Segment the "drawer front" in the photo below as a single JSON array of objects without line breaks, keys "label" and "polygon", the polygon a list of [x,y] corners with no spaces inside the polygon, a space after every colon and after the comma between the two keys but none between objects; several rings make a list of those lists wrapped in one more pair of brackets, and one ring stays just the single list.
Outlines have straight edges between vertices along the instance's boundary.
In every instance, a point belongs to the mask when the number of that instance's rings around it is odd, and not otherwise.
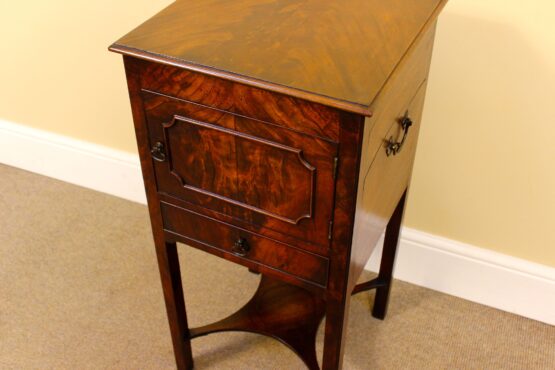
[{"label": "drawer front", "polygon": [[173,205],[162,202],[161,207],[164,229],[182,239],[184,242],[211,252],[223,253],[234,260],[247,266],[252,263],[268,268],[275,273],[289,275],[325,287],[327,282],[328,266],[328,259],[264,237],[216,220]]},{"label": "drawer front", "polygon": [[328,226],[332,214],[334,186],[334,164],[337,153],[337,144],[241,116],[158,94],[144,92],[143,96],[158,191],[248,224],[252,231],[263,233],[265,229],[281,233],[320,246],[321,251],[326,251],[329,244],[328,235]]}]

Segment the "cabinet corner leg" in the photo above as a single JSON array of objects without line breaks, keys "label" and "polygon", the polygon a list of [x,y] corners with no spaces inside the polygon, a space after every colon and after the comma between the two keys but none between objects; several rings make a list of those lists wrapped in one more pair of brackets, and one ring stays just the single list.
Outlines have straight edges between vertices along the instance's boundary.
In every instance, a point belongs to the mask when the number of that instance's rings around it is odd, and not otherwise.
[{"label": "cabinet corner leg", "polygon": [[324,341],[324,349],[322,365],[322,370],[341,370],[343,361],[343,356],[344,340],[347,328],[350,299],[350,295],[347,295],[345,302],[327,301],[325,334]]},{"label": "cabinet corner leg", "polygon": [[156,242],[156,251],[168,318],[177,368],[180,370],[193,370],[193,362],[189,331],[186,314],[184,298],[176,242]]},{"label": "cabinet corner leg", "polygon": [[378,277],[377,280],[380,284],[376,291],[374,304],[372,311],[372,315],[376,318],[383,320],[387,312],[387,308],[388,304],[392,281],[393,272],[396,255],[399,239],[400,230],[402,222],[405,205],[407,191],[405,191],[398,203],[387,225],[385,234],[383,250]]}]

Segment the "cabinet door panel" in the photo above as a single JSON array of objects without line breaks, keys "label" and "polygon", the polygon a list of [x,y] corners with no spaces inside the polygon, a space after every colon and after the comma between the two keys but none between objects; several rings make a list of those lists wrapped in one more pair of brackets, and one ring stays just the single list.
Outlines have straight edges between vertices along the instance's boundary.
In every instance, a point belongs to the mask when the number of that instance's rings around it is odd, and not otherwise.
[{"label": "cabinet door panel", "polygon": [[145,109],[149,126],[150,143],[153,147],[160,143],[166,155],[163,161],[154,160],[158,191],[249,223],[257,231],[262,228],[278,231],[324,247],[328,245],[327,231],[331,216],[334,186],[333,170],[334,158],[337,152],[337,144],[270,124],[161,95],[144,92]]}]

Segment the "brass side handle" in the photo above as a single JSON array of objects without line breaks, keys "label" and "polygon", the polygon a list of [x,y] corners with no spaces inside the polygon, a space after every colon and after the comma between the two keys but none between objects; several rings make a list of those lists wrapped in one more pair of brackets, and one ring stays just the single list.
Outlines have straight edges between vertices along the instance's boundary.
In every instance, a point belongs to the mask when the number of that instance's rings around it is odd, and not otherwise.
[{"label": "brass side handle", "polygon": [[164,144],[160,142],[156,142],[151,149],[150,153],[154,160],[161,162],[165,161],[166,160],[166,156]]},{"label": "brass side handle", "polygon": [[251,248],[246,239],[242,238],[239,238],[234,244],[232,248],[232,252],[237,255],[242,257],[246,256],[249,252]]},{"label": "brass side handle", "polygon": [[386,156],[394,155],[398,154],[402,148],[405,141],[407,137],[409,129],[412,126],[413,122],[409,116],[409,112],[407,111],[404,116],[399,122],[401,126],[403,131],[403,135],[400,141],[394,141],[392,136],[386,143]]}]

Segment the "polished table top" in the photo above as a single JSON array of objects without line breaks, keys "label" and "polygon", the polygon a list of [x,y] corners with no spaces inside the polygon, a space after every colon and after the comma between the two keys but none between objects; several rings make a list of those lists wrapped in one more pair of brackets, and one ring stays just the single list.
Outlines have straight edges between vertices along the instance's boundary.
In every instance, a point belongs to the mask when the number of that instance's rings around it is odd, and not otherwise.
[{"label": "polished table top", "polygon": [[427,21],[434,21],[445,0],[180,0],[166,8],[112,45],[111,50],[182,67],[211,73],[222,77],[303,98],[357,113],[370,115],[369,106]]}]

